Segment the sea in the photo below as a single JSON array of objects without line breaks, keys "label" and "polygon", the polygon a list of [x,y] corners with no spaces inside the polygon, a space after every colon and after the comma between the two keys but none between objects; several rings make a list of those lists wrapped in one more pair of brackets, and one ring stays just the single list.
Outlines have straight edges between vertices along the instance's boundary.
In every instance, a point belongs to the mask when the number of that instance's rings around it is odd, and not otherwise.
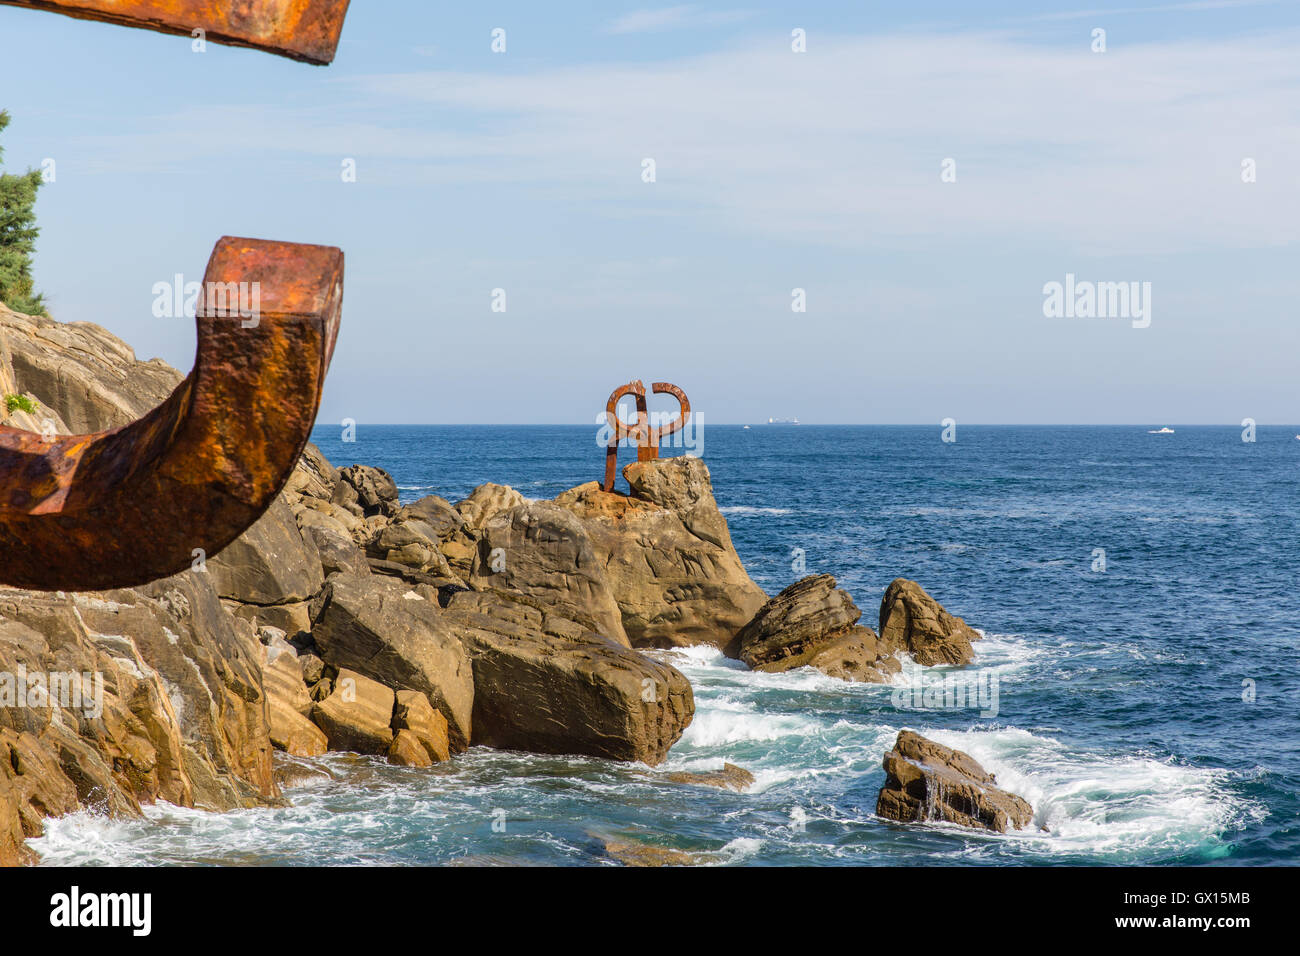
[{"label": "sea", "polygon": [[[611,865],[603,841],[639,842],[692,854],[701,865],[1256,865],[1300,862],[1300,442],[1296,427],[1260,427],[1251,442],[1239,427],[1174,425],[1174,434],[1152,434],[1151,427],[958,427],[947,442],[940,426],[707,425],[694,436],[739,554],[755,581],[772,595],[806,574],[832,573],[875,628],[881,596],[892,578],[910,577],[983,634],[974,664],[955,678],[977,680],[996,707],[915,692],[940,685],[951,668],[923,668],[887,685],[845,683],[806,669],[778,674],[753,673],[709,648],[652,652],[682,670],[695,689],[695,718],[661,767],[475,749],[431,769],[393,768],[378,758],[332,755],[312,763],[323,772],[287,792],[288,806],[216,814],[159,803],[138,820],[111,820],[87,811],[47,822],[47,835],[31,842],[45,864]],[[603,474],[604,455],[593,426],[362,426],[349,442],[337,427],[317,427],[313,439],[337,466],[366,462],[389,470],[407,502],[433,493],[454,502],[485,481],[509,484],[530,498],[546,498]],[[934,823],[901,825],[874,816],[883,756],[905,727],[969,753],[1035,808],[1032,826],[1003,836]],[[746,793],[668,782],[664,772],[718,770],[728,761],[757,777]]]}]

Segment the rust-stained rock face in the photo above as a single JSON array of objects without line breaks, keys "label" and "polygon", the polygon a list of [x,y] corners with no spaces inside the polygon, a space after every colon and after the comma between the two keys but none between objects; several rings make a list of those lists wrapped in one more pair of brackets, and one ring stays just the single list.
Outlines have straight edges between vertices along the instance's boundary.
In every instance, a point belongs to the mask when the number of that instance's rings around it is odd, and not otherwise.
[{"label": "rust-stained rock face", "polygon": [[1033,819],[1033,810],[1029,803],[1020,797],[996,787],[996,779],[968,755],[908,731],[901,731],[894,747],[882,761],[888,778],[878,797],[877,815],[901,822],[945,821],[968,827],[1001,832],[1026,827]]}]

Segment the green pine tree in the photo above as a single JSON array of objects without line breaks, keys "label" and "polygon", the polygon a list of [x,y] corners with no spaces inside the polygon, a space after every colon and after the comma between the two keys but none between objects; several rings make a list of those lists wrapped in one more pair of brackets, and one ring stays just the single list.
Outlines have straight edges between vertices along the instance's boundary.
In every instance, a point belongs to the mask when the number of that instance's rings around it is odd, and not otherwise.
[{"label": "green pine tree", "polygon": [[[36,315],[45,313],[43,297],[35,292],[31,272],[31,261],[38,233],[34,208],[37,191],[42,182],[40,171],[30,170],[24,174],[0,174],[0,301],[16,311]],[[10,119],[8,112],[0,111],[0,134],[8,126]]]}]

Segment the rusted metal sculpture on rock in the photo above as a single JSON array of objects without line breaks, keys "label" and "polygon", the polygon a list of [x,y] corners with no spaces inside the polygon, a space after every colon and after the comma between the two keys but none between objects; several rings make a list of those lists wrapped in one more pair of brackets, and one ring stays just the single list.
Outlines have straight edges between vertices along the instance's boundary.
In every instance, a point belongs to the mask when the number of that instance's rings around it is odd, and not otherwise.
[{"label": "rusted metal sculpture on rock", "polygon": [[[217,244],[205,274],[203,305],[196,318],[198,343],[194,369],[163,404],[138,421],[116,429],[88,435],[48,436],[0,426],[0,583],[43,590],[90,590],[134,586],[190,568],[196,557],[215,555],[257,520],[284,486],[305,446],[317,412],[340,321],[344,260],[338,248],[227,238]],[[252,290],[258,309],[213,307],[214,289],[239,297],[238,289]]]},{"label": "rusted metal sculpture on rock", "polygon": [[[658,459],[660,441],[681,429],[691,414],[689,401],[682,389],[670,383],[658,382],[651,384],[654,394],[670,394],[678,400],[680,407],[679,415],[662,426],[650,427],[645,385],[639,380],[622,385],[611,394],[606,407],[606,418],[610,431],[606,454],[606,466],[602,490],[609,492],[613,490],[617,472],[617,454],[619,445],[626,439],[637,447],[637,461],[649,461]],[[627,395],[635,395],[638,420],[633,424],[624,423],[617,415],[618,402]]]},{"label": "rusted metal sculpture on rock", "polygon": [[318,65],[330,64],[334,57],[350,0],[189,0],[0,0],[0,4],[43,10],[72,17],[195,37],[222,44],[248,47]]}]

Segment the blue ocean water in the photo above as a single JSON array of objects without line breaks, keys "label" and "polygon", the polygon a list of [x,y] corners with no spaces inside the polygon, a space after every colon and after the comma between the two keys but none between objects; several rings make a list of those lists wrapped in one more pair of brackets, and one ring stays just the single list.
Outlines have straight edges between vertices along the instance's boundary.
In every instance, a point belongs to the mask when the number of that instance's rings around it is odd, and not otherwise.
[{"label": "blue ocean water", "polygon": [[[665,765],[655,770],[603,761],[476,750],[430,770],[393,769],[377,759],[334,755],[321,762],[332,774],[291,791],[289,808],[212,814],[160,805],[142,821],[109,821],[83,813],[54,822],[35,844],[47,863],[440,863],[601,864],[598,838],[608,835],[698,853],[702,862],[726,864],[1292,864],[1300,860],[1300,622],[1294,588],[1300,573],[1300,447],[1295,428],[1263,427],[1249,444],[1235,427],[1179,427],[1169,436],[1134,427],[959,427],[956,443],[943,443],[938,427],[709,426],[702,449],[738,551],[757,583],[773,594],[805,573],[830,572],[852,593],[872,627],[884,587],[897,575],[917,579],[950,610],[984,632],[974,668],[999,680],[998,712],[898,709],[891,686],[848,684],[807,671],[757,675],[707,649],[657,652],[687,674],[696,691],[697,715]],[[546,498],[603,473],[593,427],[361,426],[351,444],[334,428],[318,428],[313,438],[335,465],[365,462],[390,470],[408,501],[429,493],[456,501],[485,480],[511,484],[529,497]],[[901,728],[910,728],[970,753],[1035,807],[1034,828],[1002,837],[940,825],[900,826],[874,818],[882,757]],[[662,770],[717,770],[725,759],[752,770],[758,783],[743,795],[665,782]]]}]

